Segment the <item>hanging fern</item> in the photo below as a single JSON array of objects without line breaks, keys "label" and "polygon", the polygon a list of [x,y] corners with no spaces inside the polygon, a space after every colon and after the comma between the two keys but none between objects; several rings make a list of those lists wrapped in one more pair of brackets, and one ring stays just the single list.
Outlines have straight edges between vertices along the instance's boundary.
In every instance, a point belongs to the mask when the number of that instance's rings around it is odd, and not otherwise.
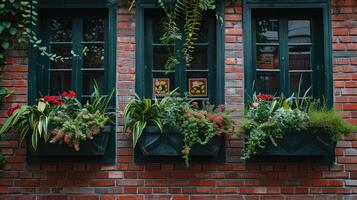
[{"label": "hanging fern", "polygon": [[[192,55],[195,49],[194,44],[198,39],[199,35],[200,28],[202,20],[202,16],[205,11],[215,9],[215,0],[176,0],[174,4],[169,0],[158,0],[159,5],[160,5],[166,14],[166,19],[163,24],[164,26],[164,33],[160,39],[163,43],[168,44],[175,44],[177,41],[182,40],[184,34],[185,41],[183,50],[184,60],[188,66],[193,59]],[[174,69],[177,64],[179,64],[178,54],[176,50],[172,52],[169,50],[170,55],[165,65],[165,70],[170,70]],[[182,33],[176,24],[180,20],[184,20],[184,29]]]}]

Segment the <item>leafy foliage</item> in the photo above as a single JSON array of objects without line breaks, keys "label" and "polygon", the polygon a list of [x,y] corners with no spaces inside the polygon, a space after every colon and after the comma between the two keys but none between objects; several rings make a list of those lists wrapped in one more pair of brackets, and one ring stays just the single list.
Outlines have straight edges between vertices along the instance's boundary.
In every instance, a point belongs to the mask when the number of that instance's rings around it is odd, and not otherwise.
[{"label": "leafy foliage", "polygon": [[124,119],[125,123],[124,128],[124,132],[128,132],[132,134],[133,147],[135,147],[146,126],[150,125],[154,125],[159,127],[162,132],[162,122],[160,121],[159,114],[161,111],[158,101],[156,99],[153,103],[151,99],[142,99],[136,94],[136,98],[130,101],[126,106],[124,110]]},{"label": "leafy foliage", "polygon": [[251,156],[256,154],[258,150],[264,148],[267,141],[271,141],[273,145],[277,146],[277,139],[282,138],[284,135],[286,129],[291,128],[300,131],[310,128],[323,128],[336,141],[340,139],[342,135],[350,133],[356,130],[354,126],[347,124],[339,114],[334,110],[329,109],[325,106],[321,106],[318,101],[314,101],[306,97],[307,92],[305,92],[304,97],[299,99],[294,97],[294,95],[288,98],[282,96],[275,100],[270,94],[270,98],[264,98],[269,95],[254,95],[252,102],[248,107],[244,118],[240,122],[240,133],[246,133],[246,147],[243,156],[244,159],[250,158]]},{"label": "leafy foliage", "polygon": [[[160,39],[163,43],[170,44],[176,44],[176,41],[182,40],[182,38],[185,38],[183,52],[186,64],[188,64],[193,60],[192,55],[195,49],[194,42],[198,40],[199,34],[202,18],[202,14],[206,11],[215,9],[215,0],[178,0],[173,3],[172,1],[168,0],[158,0],[159,5],[162,7],[166,14],[166,18],[163,24],[164,29],[164,33]],[[173,51],[175,52],[170,52],[171,55],[166,62],[165,67],[168,71],[174,69],[177,64],[179,64],[177,51]],[[184,28],[182,32],[177,24],[179,20],[184,20]]]},{"label": "leafy foliage", "polygon": [[165,96],[161,101],[155,100],[153,104],[151,99],[141,99],[138,97],[130,102],[129,102],[124,111],[125,131],[132,134],[134,146],[135,147],[146,126],[151,125],[157,126],[163,131],[163,127],[170,128],[175,128],[179,130],[183,136],[185,145],[182,148],[182,156],[187,166],[189,166],[189,157],[191,148],[197,144],[206,145],[214,136],[225,133],[231,133],[235,131],[235,124],[230,116],[230,112],[226,111],[223,105],[216,107],[207,103],[202,105],[200,109],[197,102],[192,102],[188,101],[186,96],[181,96],[175,91],[174,91]]},{"label": "leafy foliage", "polygon": [[30,133],[33,148],[37,149],[40,140],[42,139],[46,142],[64,142],[79,151],[80,142],[88,139],[92,139],[96,134],[100,133],[100,129],[109,122],[108,103],[111,96],[103,97],[95,86],[95,92],[92,94],[91,101],[84,105],[81,104],[75,97],[75,93],[72,91],[62,93],[60,98],[53,96],[46,96],[38,100],[37,104],[30,106],[26,105],[15,107],[19,109],[10,109],[9,116],[0,130],[0,135],[11,131],[19,133],[22,141]]}]

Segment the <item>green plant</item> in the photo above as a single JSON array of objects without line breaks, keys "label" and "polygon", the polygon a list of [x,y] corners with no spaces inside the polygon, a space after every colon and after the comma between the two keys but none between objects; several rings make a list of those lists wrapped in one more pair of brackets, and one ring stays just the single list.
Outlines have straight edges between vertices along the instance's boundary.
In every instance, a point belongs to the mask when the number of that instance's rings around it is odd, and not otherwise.
[{"label": "green plant", "polygon": [[156,99],[153,104],[152,99],[142,99],[136,94],[136,98],[130,101],[126,106],[124,110],[124,132],[132,134],[133,147],[135,147],[146,126],[150,125],[154,125],[159,127],[162,132],[162,123],[160,120],[159,114],[161,111],[158,101]]},{"label": "green plant", "polygon": [[309,118],[309,122],[308,126],[310,127],[321,128],[325,129],[331,136],[335,141],[337,141],[341,139],[343,135],[357,131],[357,127],[353,125],[346,123],[346,122],[338,112],[334,109],[330,109],[325,106],[324,106],[320,108],[313,107],[309,109],[308,114]]},{"label": "green plant", "polygon": [[37,104],[31,106],[25,105],[21,106],[17,106],[8,110],[9,117],[1,128],[0,131],[0,135],[12,131],[20,133],[21,141],[30,133],[33,148],[36,150],[41,138],[46,142],[64,142],[79,151],[80,142],[89,139],[93,139],[93,136],[99,133],[101,128],[107,123],[109,122],[109,114],[107,113],[108,105],[112,95],[104,97],[100,94],[99,89],[95,85],[95,92],[92,94],[91,101],[84,105],[76,99],[76,95],[73,91],[63,92],[60,97],[52,96],[46,96],[38,100]]},{"label": "green plant", "polygon": [[202,108],[199,107],[197,102],[188,101],[186,95],[182,96],[174,90],[164,97],[161,101],[155,100],[153,104],[150,99],[141,99],[138,97],[129,102],[124,111],[125,132],[132,133],[134,146],[135,147],[146,126],[151,125],[158,126],[162,132],[163,127],[170,128],[175,128],[179,130],[183,136],[184,144],[185,144],[182,148],[182,156],[187,166],[189,166],[189,161],[190,151],[193,146],[197,144],[206,145],[214,136],[225,133],[231,133],[235,131],[235,124],[230,116],[230,112],[226,111],[223,105],[216,107],[207,103],[202,105]]},{"label": "green plant", "polygon": [[340,139],[342,135],[350,133],[356,130],[355,126],[347,124],[339,114],[333,109],[328,109],[325,105],[321,105],[318,101],[307,97],[308,91],[304,93],[303,99],[293,95],[287,99],[283,96],[277,99],[270,95],[261,94],[259,95],[253,95],[252,103],[250,103],[245,114],[245,116],[240,122],[240,134],[245,133],[246,135],[246,147],[243,155],[243,159],[247,159],[256,154],[258,150],[265,147],[266,142],[270,140],[272,144],[276,146],[278,145],[276,140],[283,137],[286,129],[291,128],[300,131],[309,128],[322,128],[336,141]]}]

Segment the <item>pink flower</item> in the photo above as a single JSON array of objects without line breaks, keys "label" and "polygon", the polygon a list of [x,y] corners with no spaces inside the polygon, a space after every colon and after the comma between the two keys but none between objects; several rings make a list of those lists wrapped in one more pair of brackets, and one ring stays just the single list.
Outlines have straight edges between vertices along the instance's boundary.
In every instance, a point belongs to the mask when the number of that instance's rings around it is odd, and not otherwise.
[{"label": "pink flower", "polygon": [[191,106],[192,104],[192,107],[197,108],[198,108],[198,102],[192,102]]}]

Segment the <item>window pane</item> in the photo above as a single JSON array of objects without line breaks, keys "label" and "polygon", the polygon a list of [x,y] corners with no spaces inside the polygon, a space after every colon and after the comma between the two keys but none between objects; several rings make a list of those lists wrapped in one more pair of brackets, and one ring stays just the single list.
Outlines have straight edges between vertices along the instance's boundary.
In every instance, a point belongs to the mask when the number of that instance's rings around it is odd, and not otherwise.
[{"label": "window pane", "polygon": [[276,46],[258,46],[257,49],[257,68],[260,69],[279,69],[279,60],[278,47]]},{"label": "window pane", "polygon": [[[71,52],[71,45],[65,45],[59,44],[61,45],[54,45],[53,43],[50,47],[50,52],[53,54],[59,55],[63,57],[71,57],[70,50]],[[53,69],[70,69],[72,68],[72,64],[71,59],[66,59],[62,61],[61,60],[53,61],[50,62],[50,68]]]},{"label": "window pane", "polygon": [[188,80],[187,79],[188,87],[188,92],[190,97],[200,97],[204,98],[208,97],[208,73],[206,72],[188,72],[188,76],[187,74]]},{"label": "window pane", "polygon": [[50,72],[50,91],[49,91],[51,95],[58,95],[63,91],[72,89],[71,86],[71,78],[72,80],[71,72]]},{"label": "window pane", "polygon": [[87,53],[87,55],[83,57],[84,60],[83,64],[83,68],[103,68],[104,66],[104,45],[102,44],[98,44],[100,45],[90,45],[86,47],[90,50]]},{"label": "window pane", "polygon": [[257,77],[256,82],[255,84],[256,90],[258,93],[273,94],[271,95],[279,94],[279,87],[280,83],[279,78],[279,72],[257,72]]},{"label": "window pane", "polygon": [[311,68],[310,60],[311,56],[310,46],[295,46],[293,47],[289,47],[289,69],[292,70],[310,70]]},{"label": "window pane", "polygon": [[174,90],[175,88],[175,74],[173,73],[154,73],[153,76],[153,84],[152,86],[153,96],[160,97],[164,96],[170,91]]},{"label": "window pane", "polygon": [[309,43],[311,42],[311,38],[310,21],[308,20],[289,20],[288,23],[288,42],[291,43]]},{"label": "window pane", "polygon": [[104,31],[105,27],[104,18],[100,17],[90,17],[92,18],[85,19],[84,22],[84,32],[83,30],[84,37],[83,35],[84,41],[104,41]]},{"label": "window pane", "polygon": [[[308,88],[312,86],[311,75],[311,73],[290,73],[290,83],[291,93],[293,93],[297,94],[298,92],[299,84],[301,84],[300,94],[298,95],[302,96]],[[310,93],[311,95],[311,92]]]},{"label": "window pane", "polygon": [[193,58],[192,62],[190,64],[189,69],[207,69],[208,67],[208,55],[207,50],[208,52],[207,46],[195,46],[195,48],[193,54],[192,53]]},{"label": "window pane", "polygon": [[208,41],[208,21],[205,20],[201,22],[200,31],[198,34],[197,39],[195,42],[198,43],[207,43]]},{"label": "window pane", "polygon": [[170,51],[173,52],[173,47],[163,46],[157,46],[153,47],[153,69],[158,70],[163,70],[165,69],[165,65],[167,61],[171,54],[170,55]]},{"label": "window pane", "polygon": [[55,42],[71,42],[72,40],[72,20],[70,19],[51,19],[50,22],[50,41]]},{"label": "window pane", "polygon": [[153,31],[153,39],[154,43],[162,43],[160,39],[163,35],[164,34],[163,23],[161,19],[160,18],[156,18],[156,20],[153,20],[153,23],[157,23],[152,25],[154,26],[152,27]]},{"label": "window pane", "polygon": [[279,21],[274,19],[261,19],[263,20],[258,20],[256,26],[256,42],[259,43],[277,43],[279,40]]},{"label": "window pane", "polygon": [[82,94],[85,95],[90,95],[94,90],[94,82],[96,81],[98,83],[99,87],[103,94],[104,84],[104,75],[103,71],[84,71],[83,74],[83,90]]}]

